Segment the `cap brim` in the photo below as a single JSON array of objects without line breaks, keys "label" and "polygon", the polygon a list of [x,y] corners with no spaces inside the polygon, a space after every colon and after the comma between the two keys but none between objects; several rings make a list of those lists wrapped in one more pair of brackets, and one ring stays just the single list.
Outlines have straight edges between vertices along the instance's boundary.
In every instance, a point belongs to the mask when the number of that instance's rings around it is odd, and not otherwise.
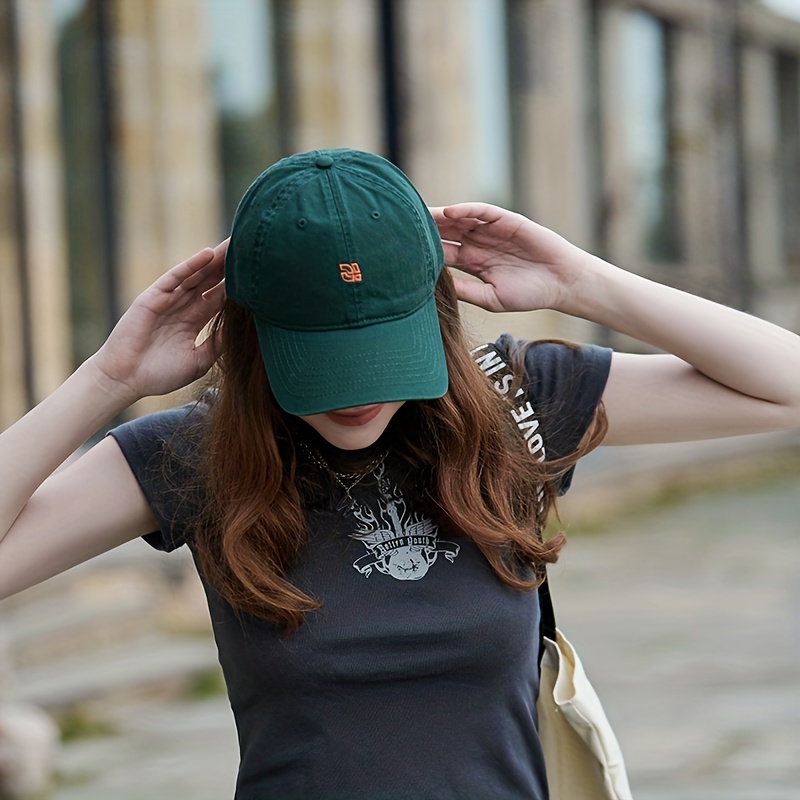
[{"label": "cap brim", "polygon": [[404,318],[360,327],[325,331],[298,331],[279,328],[263,320],[255,319],[260,346],[269,381],[277,402],[286,412],[296,415],[310,415],[340,409],[377,403],[438,398],[447,393],[448,377],[435,300],[432,296],[422,307]]}]

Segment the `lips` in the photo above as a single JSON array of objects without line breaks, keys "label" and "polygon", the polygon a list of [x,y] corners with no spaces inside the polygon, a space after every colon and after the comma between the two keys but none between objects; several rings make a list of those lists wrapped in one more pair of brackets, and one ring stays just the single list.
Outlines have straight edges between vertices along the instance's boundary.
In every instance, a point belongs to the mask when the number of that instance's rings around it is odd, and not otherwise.
[{"label": "lips", "polygon": [[362,426],[368,423],[376,417],[380,412],[382,405],[376,405],[357,409],[329,412],[325,415],[330,419],[337,424],[347,426]]}]

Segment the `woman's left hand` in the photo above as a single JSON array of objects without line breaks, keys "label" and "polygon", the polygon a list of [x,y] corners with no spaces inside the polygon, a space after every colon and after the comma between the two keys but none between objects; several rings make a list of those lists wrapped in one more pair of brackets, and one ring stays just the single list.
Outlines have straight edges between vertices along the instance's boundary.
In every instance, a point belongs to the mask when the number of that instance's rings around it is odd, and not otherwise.
[{"label": "woman's left hand", "polygon": [[430,209],[443,241],[447,264],[480,280],[472,280],[454,271],[453,278],[459,299],[493,312],[526,311],[546,308],[559,310],[570,306],[568,299],[581,279],[591,257],[552,231],[519,214],[485,203],[466,203]]}]

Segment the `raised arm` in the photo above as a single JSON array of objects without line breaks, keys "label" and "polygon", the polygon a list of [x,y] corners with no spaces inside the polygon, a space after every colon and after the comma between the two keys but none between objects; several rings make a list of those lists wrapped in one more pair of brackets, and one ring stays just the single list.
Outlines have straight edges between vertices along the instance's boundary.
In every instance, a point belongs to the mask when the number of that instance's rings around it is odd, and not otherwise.
[{"label": "raised arm", "polygon": [[117,445],[109,439],[102,442],[70,466],[54,474],[54,470],[88,438],[140,397],[172,392],[204,374],[212,364],[211,342],[196,344],[198,334],[223,304],[224,292],[222,284],[225,244],[205,250],[167,272],[132,304],[101,349],[85,362],[61,387],[0,436],[0,597],[6,596],[153,528],[153,517]]},{"label": "raised arm", "polygon": [[603,399],[609,421],[606,445],[692,440],[788,429],[800,426],[800,336],[743,313],[631,274],[583,251],[551,231],[518,214],[487,204],[471,203],[432,210],[444,241],[447,263],[479,280],[453,273],[460,299],[491,311],[522,311],[549,308],[595,322],[636,338],[665,352],[661,355],[615,354]]}]

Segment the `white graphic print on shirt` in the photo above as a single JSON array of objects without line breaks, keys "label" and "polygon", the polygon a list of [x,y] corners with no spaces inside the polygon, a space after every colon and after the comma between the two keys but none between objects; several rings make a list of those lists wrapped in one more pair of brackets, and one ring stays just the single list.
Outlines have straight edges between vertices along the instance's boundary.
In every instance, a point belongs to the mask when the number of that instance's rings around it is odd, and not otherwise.
[{"label": "white graphic print on shirt", "polygon": [[411,512],[400,489],[387,478],[382,464],[375,472],[378,482],[377,514],[364,504],[359,504],[351,510],[360,523],[352,537],[363,542],[369,552],[354,562],[353,567],[367,577],[371,575],[373,568],[398,580],[418,580],[425,576],[441,552],[451,564],[459,553],[460,547],[457,543],[438,540],[438,527],[428,516]]}]

